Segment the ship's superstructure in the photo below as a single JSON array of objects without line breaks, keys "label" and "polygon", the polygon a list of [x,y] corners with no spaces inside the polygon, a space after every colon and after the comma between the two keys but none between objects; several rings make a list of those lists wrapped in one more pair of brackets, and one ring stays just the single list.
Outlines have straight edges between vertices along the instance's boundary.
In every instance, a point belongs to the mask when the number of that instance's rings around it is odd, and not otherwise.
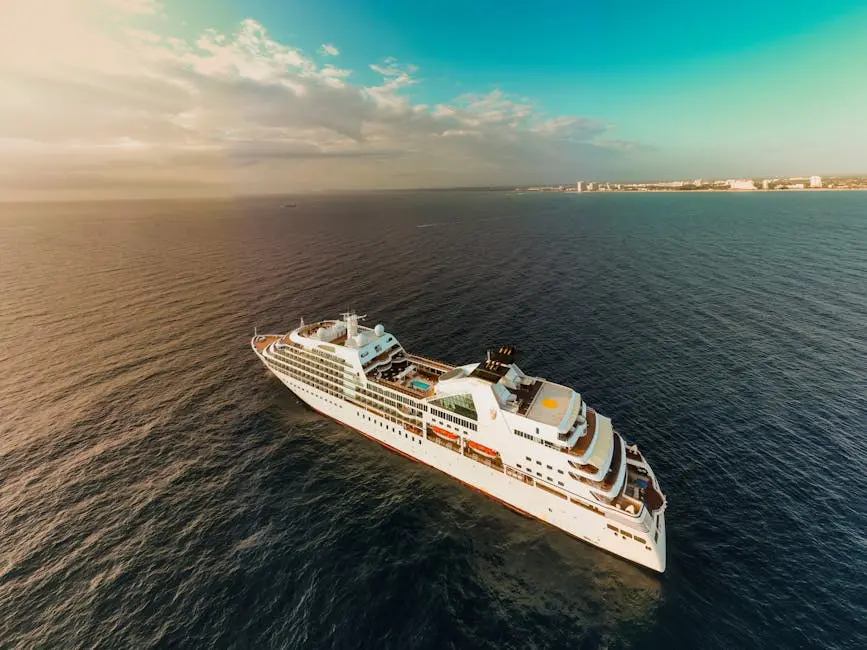
[{"label": "ship's superstructure", "polygon": [[487,351],[484,361],[457,367],[408,353],[382,325],[371,328],[359,325],[359,316],[349,312],[340,319],[301,325],[286,335],[254,335],[251,346],[269,370],[311,407],[396,451],[449,474],[524,513],[543,520],[580,539],[660,572],[665,570],[665,499],[654,473],[636,445],[628,445],[606,417],[596,412],[572,389],[524,373],[515,362],[515,350],[509,346]]}]

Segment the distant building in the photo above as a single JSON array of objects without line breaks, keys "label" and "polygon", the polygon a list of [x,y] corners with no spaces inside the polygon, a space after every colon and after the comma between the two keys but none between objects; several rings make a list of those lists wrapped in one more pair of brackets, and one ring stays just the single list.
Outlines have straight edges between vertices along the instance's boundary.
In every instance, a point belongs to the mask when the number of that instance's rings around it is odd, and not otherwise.
[{"label": "distant building", "polygon": [[703,184],[702,179],[696,179],[693,181],[693,185],[696,186],[700,186]]},{"label": "distant building", "polygon": [[589,185],[588,186],[587,189],[590,191],[594,190],[596,186],[595,183],[591,182],[587,184]]},{"label": "distant building", "polygon": [[769,188],[769,181],[768,179],[764,179],[762,182],[762,189],[764,190],[768,190]]},{"label": "distant building", "polygon": [[755,190],[757,189],[754,182],[755,181],[743,179],[729,179],[727,182],[730,189],[737,190]]},{"label": "distant building", "polygon": [[584,190],[584,183],[580,181],[576,183],[576,189],[575,191],[579,192],[583,192]]},{"label": "distant building", "polygon": [[803,183],[798,183],[796,184],[791,184],[787,185],[788,190],[789,189],[805,189],[805,184]]},{"label": "distant building", "polygon": [[822,178],[819,176],[811,176],[810,179],[810,187],[813,188],[821,188],[822,186]]}]

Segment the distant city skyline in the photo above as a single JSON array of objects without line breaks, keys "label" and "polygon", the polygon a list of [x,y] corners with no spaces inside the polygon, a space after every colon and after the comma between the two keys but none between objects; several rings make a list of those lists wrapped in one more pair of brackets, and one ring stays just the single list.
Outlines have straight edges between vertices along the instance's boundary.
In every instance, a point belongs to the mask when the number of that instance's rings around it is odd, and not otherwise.
[{"label": "distant city skyline", "polygon": [[333,0],[299,4],[264,0],[200,3],[166,0],[7,0],[0,10],[0,200],[231,195],[345,189],[528,185],[608,178],[630,183],[659,179],[835,176],[867,173],[867,85],[867,7],[860,1],[825,3],[771,0],[758,4],[735,0],[718,12],[703,11],[693,3],[671,2],[664,9],[630,0],[609,8],[562,2],[531,6],[483,0],[473,3],[446,1],[427,6]]}]

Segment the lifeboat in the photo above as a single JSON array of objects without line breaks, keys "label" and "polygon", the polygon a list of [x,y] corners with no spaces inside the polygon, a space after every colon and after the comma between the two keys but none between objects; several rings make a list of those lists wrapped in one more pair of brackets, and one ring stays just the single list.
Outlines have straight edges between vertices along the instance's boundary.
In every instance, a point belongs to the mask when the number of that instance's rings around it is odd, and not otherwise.
[{"label": "lifeboat", "polygon": [[452,442],[457,442],[459,437],[458,435],[449,431],[435,426],[431,426],[432,431],[441,438],[448,440]]},{"label": "lifeboat", "polygon": [[472,441],[470,441],[466,444],[474,451],[486,457],[493,459],[499,456],[499,454],[497,451]]}]

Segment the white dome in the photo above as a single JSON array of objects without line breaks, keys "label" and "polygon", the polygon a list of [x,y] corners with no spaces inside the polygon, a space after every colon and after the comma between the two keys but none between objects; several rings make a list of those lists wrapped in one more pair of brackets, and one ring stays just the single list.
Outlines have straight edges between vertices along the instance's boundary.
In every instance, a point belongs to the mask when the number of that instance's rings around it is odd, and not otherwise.
[{"label": "white dome", "polygon": [[320,340],[324,339],[326,330],[322,327],[319,327],[316,333],[317,338],[321,339]]},{"label": "white dome", "polygon": [[384,326],[381,324],[377,324],[374,329],[374,331],[377,337],[379,337],[383,335],[385,331]]}]

